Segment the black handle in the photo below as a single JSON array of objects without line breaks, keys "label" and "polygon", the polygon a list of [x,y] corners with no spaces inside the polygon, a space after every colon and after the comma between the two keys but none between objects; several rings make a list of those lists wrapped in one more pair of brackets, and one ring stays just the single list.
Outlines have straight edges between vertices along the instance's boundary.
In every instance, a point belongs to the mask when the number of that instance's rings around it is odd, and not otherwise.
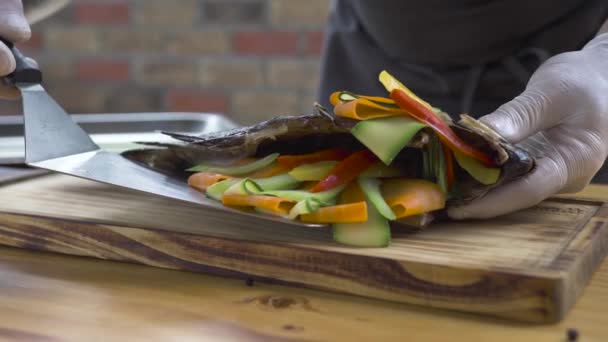
[{"label": "black handle", "polygon": [[0,41],[7,45],[13,54],[16,62],[16,67],[13,73],[5,76],[13,85],[17,83],[42,83],[42,73],[35,64],[30,62],[20,51],[20,50],[15,47],[13,43],[2,38],[0,38]]}]

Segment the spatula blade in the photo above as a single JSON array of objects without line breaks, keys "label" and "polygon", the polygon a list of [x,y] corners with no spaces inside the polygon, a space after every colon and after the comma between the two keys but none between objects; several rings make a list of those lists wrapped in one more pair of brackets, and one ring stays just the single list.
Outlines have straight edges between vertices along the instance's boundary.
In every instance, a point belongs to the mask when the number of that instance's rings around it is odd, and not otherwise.
[{"label": "spatula blade", "polygon": [[31,166],[81,178],[120,187],[181,201],[197,204],[207,208],[223,211],[233,214],[244,215],[266,220],[308,227],[321,227],[325,225],[311,224],[289,220],[276,216],[243,211],[227,207],[218,202],[211,200],[201,193],[188,186],[185,182],[171,178],[162,174],[146,168],[128,160],[121,155],[101,150],[96,150],[58,158],[29,163]]},{"label": "spatula blade", "polygon": [[86,152],[98,150],[99,148],[82,128],[73,122],[67,113],[52,99],[40,84],[16,84],[21,90],[24,114],[25,145],[26,163],[35,162]]}]

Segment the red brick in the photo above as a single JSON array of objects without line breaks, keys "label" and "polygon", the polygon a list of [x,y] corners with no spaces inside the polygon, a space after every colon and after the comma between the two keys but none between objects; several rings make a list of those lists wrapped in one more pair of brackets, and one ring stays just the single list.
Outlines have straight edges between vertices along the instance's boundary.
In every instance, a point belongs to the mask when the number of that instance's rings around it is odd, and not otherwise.
[{"label": "red brick", "polygon": [[130,65],[126,62],[102,61],[83,61],[76,64],[76,71],[77,79],[84,81],[126,81],[130,79]]},{"label": "red brick", "polygon": [[324,32],[310,32],[306,34],[306,43],[305,54],[309,55],[321,56],[324,40]]},{"label": "red brick", "polygon": [[74,4],[74,12],[75,22],[78,24],[125,24],[129,22],[129,7],[127,2],[112,2],[108,3],[78,3]]},{"label": "red brick", "polygon": [[30,51],[40,50],[43,46],[43,41],[41,33],[37,31],[33,31],[29,40],[25,42],[17,44],[20,50],[31,52]]},{"label": "red brick", "polygon": [[239,32],[235,33],[233,42],[235,50],[238,54],[249,55],[260,55],[264,56],[273,55],[297,55],[299,37],[297,32],[263,31],[247,31],[245,32]]},{"label": "red brick", "polygon": [[198,90],[170,90],[166,96],[166,104],[167,110],[172,111],[203,112],[212,112],[225,114],[228,110],[228,97],[223,93]]}]

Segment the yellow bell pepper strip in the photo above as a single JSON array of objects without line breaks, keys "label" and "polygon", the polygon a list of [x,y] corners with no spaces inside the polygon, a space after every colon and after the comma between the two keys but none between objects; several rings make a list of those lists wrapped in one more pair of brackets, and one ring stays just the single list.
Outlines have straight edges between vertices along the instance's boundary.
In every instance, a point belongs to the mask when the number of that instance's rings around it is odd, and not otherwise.
[{"label": "yellow bell pepper strip", "polygon": [[327,149],[316,152],[307,154],[297,155],[282,155],[277,158],[277,163],[283,167],[290,170],[301,165],[306,164],[314,163],[324,161],[338,161],[342,160],[350,154],[346,151],[341,149]]},{"label": "yellow bell pepper strip", "polygon": [[255,195],[223,194],[222,203],[227,206],[236,207],[253,207],[279,214],[287,215],[296,203],[295,201],[283,198],[273,196]]},{"label": "yellow bell pepper strip", "polygon": [[377,157],[370,151],[365,149],[352,154],[337,164],[332,170],[326,178],[320,181],[311,190],[312,193],[326,191],[339,186],[344,185],[357,178],[361,174],[367,170],[378,161]]},{"label": "yellow bell pepper strip", "polygon": [[489,167],[497,165],[492,157],[461,140],[447,124],[436,116],[434,112],[409,96],[403,90],[395,89],[391,91],[390,97],[394,99],[396,103],[413,117],[419,121],[429,125],[438,135],[442,143],[446,144],[450,149],[458,151],[479,161]]},{"label": "yellow bell pepper strip", "polygon": [[418,179],[390,179],[382,182],[381,191],[383,197],[394,213],[397,219],[410,216],[422,214],[444,208],[445,204],[446,198],[439,186],[429,181]]},{"label": "yellow bell pepper strip", "polygon": [[408,88],[386,71],[383,70],[379,75],[379,80],[390,94],[395,88],[404,92],[411,98],[423,106],[430,110],[433,110],[433,107],[427,102],[423,100],[416,95]]},{"label": "yellow bell pepper strip", "polygon": [[209,172],[201,172],[190,175],[187,181],[188,185],[200,191],[205,192],[207,188],[221,181],[228,179],[232,179],[233,177],[217,173]]},{"label": "yellow bell pepper strip", "polygon": [[457,164],[476,180],[485,185],[489,185],[494,184],[500,179],[501,168],[490,168],[486,167],[474,159],[462,154],[457,151],[454,151],[454,154]]},{"label": "yellow bell pepper strip", "polygon": [[364,201],[354,203],[342,204],[332,206],[322,207],[312,213],[300,215],[300,220],[304,222],[313,223],[351,223],[366,222],[368,218],[367,211],[367,203]]}]

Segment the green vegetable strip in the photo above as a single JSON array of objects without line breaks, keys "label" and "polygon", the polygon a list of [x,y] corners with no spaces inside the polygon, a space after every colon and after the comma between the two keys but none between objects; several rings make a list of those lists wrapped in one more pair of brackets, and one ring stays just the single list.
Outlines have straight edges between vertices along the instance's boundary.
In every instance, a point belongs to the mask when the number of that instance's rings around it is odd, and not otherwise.
[{"label": "green vegetable strip", "polygon": [[429,150],[428,145],[422,149],[423,169],[422,174],[423,172],[423,178],[427,180],[431,180],[432,178],[431,174]]},{"label": "green vegetable strip", "polygon": [[448,191],[449,191],[447,181],[445,156],[443,152],[439,141],[436,141],[436,153],[438,157],[437,169],[436,171],[437,183],[441,189],[443,193],[447,195]]},{"label": "green vegetable strip", "polygon": [[256,171],[268,166],[274,162],[278,158],[279,154],[278,153],[274,153],[248,164],[239,166],[217,166],[205,164],[200,164],[191,168],[190,168],[185,171],[202,172],[213,172],[233,176],[237,176],[242,175]]},{"label": "green vegetable strip", "polygon": [[336,198],[340,192],[344,189],[345,185],[337,187],[327,191],[316,193],[312,193],[308,191],[302,190],[283,190],[265,191],[260,194],[263,195],[267,195],[280,197],[300,202],[309,198],[313,198],[324,203],[330,204],[335,203]]},{"label": "green vegetable strip", "polygon": [[287,174],[283,174],[271,177],[254,179],[256,183],[263,191],[280,190],[288,190],[295,189],[302,184],[301,182],[290,175],[286,173]]},{"label": "green vegetable strip", "polygon": [[358,181],[359,184],[366,197],[369,201],[383,217],[389,220],[395,220],[396,216],[388,204],[387,204],[382,196],[380,189],[380,182],[378,179],[370,178],[359,178]]},{"label": "green vegetable strip", "polygon": [[244,179],[229,187],[223,194],[240,195],[249,195],[258,193],[264,190],[257,184],[257,183],[250,179]]},{"label": "green vegetable strip", "polygon": [[206,192],[205,192],[207,196],[217,201],[222,201],[222,197],[226,190],[232,186],[240,181],[239,179],[229,179],[218,182],[207,188]]}]

